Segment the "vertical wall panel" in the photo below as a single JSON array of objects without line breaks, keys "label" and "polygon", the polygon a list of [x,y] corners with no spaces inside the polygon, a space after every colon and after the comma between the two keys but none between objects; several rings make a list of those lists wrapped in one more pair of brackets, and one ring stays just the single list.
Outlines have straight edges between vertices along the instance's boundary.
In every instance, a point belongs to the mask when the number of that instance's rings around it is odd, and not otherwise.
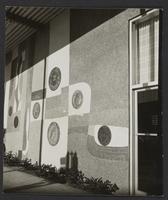
[{"label": "vertical wall panel", "polygon": [[[122,129],[126,139],[128,137],[129,117],[129,87],[128,46],[128,20],[139,14],[138,9],[128,9],[125,11],[114,10],[106,12],[106,10],[96,10],[93,12],[89,10],[71,10],[71,23],[70,68],[70,85],[80,82],[85,82],[91,86],[91,102],[90,113],[84,115],[85,121],[83,123],[81,117],[75,120],[73,115],[70,118],[69,128],[68,149],[70,151],[77,152],[79,167],[88,177],[102,177],[116,183],[120,188],[119,193],[123,194],[127,194],[129,191],[129,147],[107,146],[101,146],[97,144],[93,136],[88,135],[89,126],[97,127],[99,125],[109,125],[110,127],[117,127],[118,131]],[[112,130],[112,135],[117,134],[116,129]],[[81,127],[84,123],[86,127]]]}]

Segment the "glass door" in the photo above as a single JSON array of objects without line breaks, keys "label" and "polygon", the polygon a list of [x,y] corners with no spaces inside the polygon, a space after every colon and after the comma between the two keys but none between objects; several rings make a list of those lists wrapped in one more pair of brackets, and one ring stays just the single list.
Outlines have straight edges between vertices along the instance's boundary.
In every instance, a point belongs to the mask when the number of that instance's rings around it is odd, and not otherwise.
[{"label": "glass door", "polygon": [[136,178],[136,193],[143,194],[153,195],[154,194],[162,194],[162,146],[160,130],[159,106],[158,99],[158,88],[149,88],[147,89],[143,89],[135,91],[135,96],[136,100],[135,102],[136,106],[135,111],[136,119],[135,124],[136,122],[136,133],[135,137],[136,143],[135,163],[136,169],[135,168],[136,174],[135,172]]}]

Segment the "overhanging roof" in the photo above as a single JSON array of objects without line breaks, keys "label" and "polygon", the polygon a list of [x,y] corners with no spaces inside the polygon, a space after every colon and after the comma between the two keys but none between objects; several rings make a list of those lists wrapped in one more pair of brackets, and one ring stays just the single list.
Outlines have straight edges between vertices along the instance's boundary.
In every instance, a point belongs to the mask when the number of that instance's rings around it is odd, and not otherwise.
[{"label": "overhanging roof", "polygon": [[6,52],[13,48],[23,41],[38,30],[40,28],[46,24],[56,16],[60,14],[63,10],[62,8],[38,7],[21,7],[13,6],[11,7],[6,7],[6,25],[5,29],[6,33]]}]

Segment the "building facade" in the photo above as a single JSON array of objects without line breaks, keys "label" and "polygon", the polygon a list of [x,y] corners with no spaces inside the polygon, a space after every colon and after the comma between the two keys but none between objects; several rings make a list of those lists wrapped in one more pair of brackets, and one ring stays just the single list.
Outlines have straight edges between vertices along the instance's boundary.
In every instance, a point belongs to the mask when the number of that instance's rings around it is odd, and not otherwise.
[{"label": "building facade", "polygon": [[118,194],[160,194],[162,185],[161,135],[159,125],[158,71],[159,67],[159,10],[151,10],[142,13],[140,9],[87,10],[65,9],[33,34],[10,49],[6,55],[5,82],[5,110],[4,114],[5,142],[7,152],[11,151],[40,164],[52,164],[58,168],[65,167],[67,151],[72,155],[76,153],[78,160],[78,168],[88,177],[99,177],[117,184],[119,188]]}]

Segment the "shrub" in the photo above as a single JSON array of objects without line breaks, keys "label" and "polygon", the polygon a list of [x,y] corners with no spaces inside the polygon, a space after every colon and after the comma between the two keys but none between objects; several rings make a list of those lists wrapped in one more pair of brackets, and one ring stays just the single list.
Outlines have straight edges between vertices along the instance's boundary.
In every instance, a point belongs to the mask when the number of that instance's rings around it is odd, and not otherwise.
[{"label": "shrub", "polygon": [[24,164],[22,164],[24,168],[29,169],[31,169],[32,165],[31,163],[31,159],[26,158],[26,159],[21,162]]},{"label": "shrub", "polygon": [[11,166],[21,166],[28,170],[30,170],[34,171],[37,176],[43,177],[49,180],[56,182],[63,183],[63,184],[67,182],[68,183],[73,186],[80,188],[93,193],[102,194],[112,194],[116,192],[119,189],[115,182],[113,185],[109,180],[103,181],[103,179],[102,178],[98,178],[90,177],[92,178],[85,177],[84,172],[80,171],[75,167],[71,169],[67,168],[60,168],[58,171],[55,166],[44,164],[40,166],[39,166],[37,162],[34,164],[31,163],[31,159],[27,158],[23,160],[19,160],[17,156],[11,152],[5,154],[4,159],[5,163]]},{"label": "shrub", "polygon": [[5,161],[4,159],[5,163],[6,163],[11,166],[16,166],[20,165],[20,161],[16,154],[14,154],[11,152],[7,153],[5,156]]},{"label": "shrub", "polygon": [[89,191],[93,191],[95,193],[108,194],[112,194],[118,190],[119,189],[117,185],[116,184],[112,184],[109,180],[103,181],[102,178],[93,178],[95,177],[87,178],[85,176],[85,184],[84,189],[85,189]]},{"label": "shrub", "polygon": [[82,173],[82,171],[71,169],[73,170],[68,170],[67,173],[67,179],[68,183],[73,184],[82,185],[84,183],[84,179],[85,179],[84,173]]}]

